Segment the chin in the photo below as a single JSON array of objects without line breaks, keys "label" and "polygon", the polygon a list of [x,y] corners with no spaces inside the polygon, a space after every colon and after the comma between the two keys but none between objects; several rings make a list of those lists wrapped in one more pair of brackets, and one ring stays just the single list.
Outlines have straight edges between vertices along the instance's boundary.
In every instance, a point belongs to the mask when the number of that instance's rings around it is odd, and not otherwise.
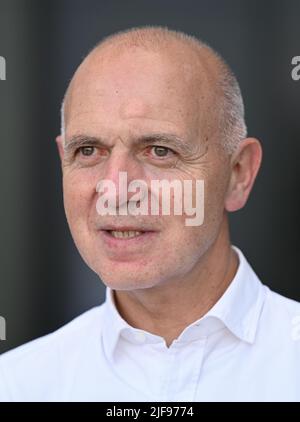
[{"label": "chin", "polygon": [[119,281],[121,280],[115,281],[117,280],[109,280],[105,279],[102,277],[100,277],[104,284],[108,287],[114,290],[122,290],[126,291],[144,289],[151,288],[155,286],[155,284],[147,282],[143,282],[134,280]]},{"label": "chin", "polygon": [[135,273],[131,273],[119,271],[113,274],[107,272],[99,271],[97,273],[104,284],[108,287],[115,290],[130,290],[145,289],[154,287],[159,284],[158,277],[151,277],[140,274]]}]

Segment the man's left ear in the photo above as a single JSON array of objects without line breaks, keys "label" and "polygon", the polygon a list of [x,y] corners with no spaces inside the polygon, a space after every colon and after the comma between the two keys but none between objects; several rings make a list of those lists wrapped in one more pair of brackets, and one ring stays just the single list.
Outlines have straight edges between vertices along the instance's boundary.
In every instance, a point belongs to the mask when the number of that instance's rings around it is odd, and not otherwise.
[{"label": "man's left ear", "polygon": [[235,211],[241,209],[246,203],[261,164],[262,156],[262,148],[260,142],[254,138],[247,138],[242,141],[238,148],[234,153],[231,159],[231,175],[225,201],[225,209],[228,211]]},{"label": "man's left ear", "polygon": [[64,152],[63,143],[63,139],[61,135],[60,135],[56,137],[56,142],[59,154],[61,161],[62,162],[63,162]]}]

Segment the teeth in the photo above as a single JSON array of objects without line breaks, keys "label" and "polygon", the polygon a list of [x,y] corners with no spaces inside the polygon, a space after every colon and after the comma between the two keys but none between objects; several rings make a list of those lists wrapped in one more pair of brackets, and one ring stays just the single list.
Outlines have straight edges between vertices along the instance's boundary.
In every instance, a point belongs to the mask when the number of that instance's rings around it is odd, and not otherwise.
[{"label": "teeth", "polygon": [[110,231],[110,233],[113,237],[118,238],[132,238],[138,236],[142,234],[142,232],[138,231]]}]

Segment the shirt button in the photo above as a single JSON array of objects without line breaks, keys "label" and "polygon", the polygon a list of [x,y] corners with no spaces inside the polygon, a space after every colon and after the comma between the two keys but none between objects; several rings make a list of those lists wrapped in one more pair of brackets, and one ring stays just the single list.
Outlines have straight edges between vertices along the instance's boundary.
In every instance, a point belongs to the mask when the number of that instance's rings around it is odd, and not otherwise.
[{"label": "shirt button", "polygon": [[139,343],[144,343],[146,339],[146,335],[142,332],[136,332],[134,336],[135,340]]}]

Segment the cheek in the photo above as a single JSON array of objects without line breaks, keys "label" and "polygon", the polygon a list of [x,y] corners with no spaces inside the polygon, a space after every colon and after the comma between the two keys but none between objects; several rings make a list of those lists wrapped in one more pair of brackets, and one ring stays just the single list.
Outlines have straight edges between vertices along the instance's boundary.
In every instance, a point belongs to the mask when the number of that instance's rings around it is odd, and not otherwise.
[{"label": "cheek", "polygon": [[67,174],[63,179],[64,204],[67,217],[70,224],[76,222],[87,215],[89,209],[89,205],[94,196],[95,188],[92,183],[89,182],[89,179],[77,173],[78,174]]},{"label": "cheek", "polygon": [[[223,220],[224,212],[224,206],[227,182],[225,178],[220,177],[220,175],[215,175],[215,177],[208,177],[204,178],[204,198],[199,194],[200,201],[204,208],[204,219],[202,224],[190,227],[186,225],[186,221],[192,217],[185,214],[179,217],[173,217],[174,226],[172,227],[176,228],[173,233],[176,233],[176,240],[187,253],[188,251],[192,254],[202,250],[202,252],[215,240]],[[193,206],[196,206],[196,200],[193,200]],[[196,196],[195,191],[192,196]],[[203,212],[202,211],[199,211],[199,215]]]},{"label": "cheek", "polygon": [[223,214],[225,207],[225,203],[226,193],[229,181],[229,173],[225,168],[220,167],[217,171],[210,175],[205,182],[206,183],[205,190],[205,208],[207,219],[210,215],[213,216],[219,216]]}]

